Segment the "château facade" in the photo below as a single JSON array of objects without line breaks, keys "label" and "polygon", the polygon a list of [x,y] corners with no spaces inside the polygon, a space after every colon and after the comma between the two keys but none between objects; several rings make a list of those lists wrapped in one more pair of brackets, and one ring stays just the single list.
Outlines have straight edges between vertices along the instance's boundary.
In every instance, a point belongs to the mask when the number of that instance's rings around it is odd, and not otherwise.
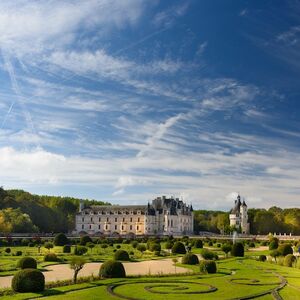
[{"label": "ch\u00e2teau facade", "polygon": [[250,225],[248,222],[248,215],[247,206],[244,199],[241,203],[241,198],[239,194],[236,201],[235,199],[235,205],[233,209],[231,211],[229,216],[230,222],[230,226],[233,226],[237,228],[237,229],[241,229],[241,233],[245,234],[249,234],[250,232]]},{"label": "ch\u00e2teau facade", "polygon": [[85,208],[81,202],[79,211],[76,215],[76,233],[85,232],[89,234],[104,235],[184,235],[193,233],[193,210],[192,205],[187,205],[181,200],[162,196],[155,199],[147,205],[132,205],[124,206],[114,205],[104,206],[96,205]]}]

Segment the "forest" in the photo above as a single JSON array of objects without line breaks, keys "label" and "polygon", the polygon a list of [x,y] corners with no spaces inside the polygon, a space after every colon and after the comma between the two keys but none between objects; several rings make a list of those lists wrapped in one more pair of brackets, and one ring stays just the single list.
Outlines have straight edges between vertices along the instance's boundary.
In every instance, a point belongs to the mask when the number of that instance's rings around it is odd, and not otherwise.
[{"label": "forest", "polygon": [[[80,199],[71,197],[45,196],[34,195],[22,190],[5,190],[0,187],[0,232],[5,234],[14,232],[23,233],[45,233],[70,232],[74,229],[75,215],[78,210]],[[289,234],[300,235],[300,208],[286,208],[272,207],[268,209],[260,209],[252,208],[248,210],[251,234],[285,233]],[[229,212],[220,211],[198,210],[194,210],[194,229],[195,233],[206,231],[216,233],[223,233],[227,234],[236,229],[229,227]],[[110,205],[110,203],[93,200],[83,199],[85,205]]]}]

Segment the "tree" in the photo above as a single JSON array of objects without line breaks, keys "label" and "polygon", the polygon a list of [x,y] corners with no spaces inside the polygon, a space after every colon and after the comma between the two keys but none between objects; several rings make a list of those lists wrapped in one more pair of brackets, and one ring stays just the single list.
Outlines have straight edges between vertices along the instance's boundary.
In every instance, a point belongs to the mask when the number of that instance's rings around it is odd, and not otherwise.
[{"label": "tree", "polygon": [[77,277],[79,272],[84,266],[86,262],[82,257],[73,257],[70,262],[70,268],[74,270],[73,281],[73,282],[75,285],[77,281]]},{"label": "tree", "polygon": [[95,244],[91,242],[89,242],[85,245],[89,248],[90,248],[90,249],[92,253],[92,250],[95,246]]},{"label": "tree", "polygon": [[217,216],[217,227],[221,234],[224,234],[226,230],[226,229],[229,225],[229,215],[226,213],[219,213]]},{"label": "tree", "polygon": [[51,248],[52,249],[53,248],[53,244],[50,242],[46,242],[44,245],[45,248],[48,249],[49,253]]},{"label": "tree", "polygon": [[175,270],[175,275],[176,273],[176,264],[178,263],[178,259],[177,258],[173,258],[172,260],[174,264]]}]

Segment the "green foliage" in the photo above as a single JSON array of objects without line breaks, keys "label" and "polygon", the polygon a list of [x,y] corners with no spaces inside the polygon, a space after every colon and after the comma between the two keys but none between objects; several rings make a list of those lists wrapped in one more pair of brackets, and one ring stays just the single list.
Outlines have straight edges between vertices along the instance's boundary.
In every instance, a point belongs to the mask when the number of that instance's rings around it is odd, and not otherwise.
[{"label": "green foliage", "polygon": [[244,255],[244,247],[243,243],[239,242],[235,242],[237,243],[234,243],[232,247],[231,254],[233,256],[239,257],[243,257]]},{"label": "green foliage", "polygon": [[81,237],[80,240],[80,245],[84,246],[88,243],[92,243],[93,242],[91,238],[89,237],[91,236],[85,235]]},{"label": "green foliage", "polygon": [[146,246],[144,244],[140,244],[137,246],[137,250],[141,252],[147,251],[146,250]]},{"label": "green foliage", "polygon": [[161,250],[161,244],[159,243],[151,243],[150,242],[149,247],[148,249],[153,252],[158,251],[160,252]]},{"label": "green foliage", "polygon": [[44,261],[47,262],[55,262],[59,261],[59,259],[55,253],[47,253],[44,257]]},{"label": "green foliage", "polygon": [[278,250],[282,256],[285,256],[289,254],[293,254],[293,250],[291,245],[289,244],[283,244],[279,246],[278,249]]},{"label": "green foliage", "polygon": [[270,252],[270,256],[274,258],[276,262],[276,258],[281,255],[280,251],[276,249]]},{"label": "green foliage", "polygon": [[188,254],[184,254],[186,255],[182,257],[182,264],[194,265],[199,264],[199,260],[197,256],[197,255],[190,253],[186,253]]},{"label": "green foliage", "polygon": [[133,248],[137,248],[138,244],[138,242],[136,241],[132,241],[131,244]]},{"label": "green foliage", "polygon": [[21,250],[17,250],[15,254],[17,256],[22,256],[23,252]]},{"label": "green foliage", "polygon": [[37,267],[37,261],[32,257],[24,257],[20,259],[17,264],[17,267],[23,269],[36,269]]},{"label": "green foliage", "polygon": [[278,239],[273,237],[274,238],[271,238],[269,245],[269,250],[273,250],[277,249],[279,245],[279,241]]},{"label": "green foliage", "polygon": [[33,232],[37,232],[38,228],[33,224],[31,219],[29,215],[22,212],[20,208],[15,208],[9,207],[4,209],[0,210],[0,232],[7,233],[16,232],[20,233]]},{"label": "green foliage", "polygon": [[215,261],[211,260],[202,260],[202,262],[201,260],[199,264],[200,266],[200,272],[203,273],[207,273],[211,274],[216,273],[217,269],[217,267]]},{"label": "green foliage", "polygon": [[267,258],[266,255],[259,255],[258,260],[264,262],[268,259]]},{"label": "green foliage", "polygon": [[63,253],[71,253],[71,246],[69,245],[64,245],[63,248]]},{"label": "green foliage", "polygon": [[60,233],[56,235],[54,239],[54,245],[57,246],[63,246],[69,243],[68,239],[66,235],[62,233]]},{"label": "green foliage", "polygon": [[287,254],[284,259],[284,266],[290,267],[294,267],[293,266],[296,261],[296,257],[292,254]]},{"label": "green foliage", "polygon": [[5,251],[7,254],[11,253],[11,248],[7,247],[6,249],[5,247]]},{"label": "green foliage", "polygon": [[99,275],[102,278],[125,278],[126,276],[125,270],[123,265],[122,263],[118,261],[114,261],[110,260],[103,263],[100,268]]},{"label": "green foliage", "polygon": [[128,261],[130,260],[128,252],[124,250],[117,250],[114,255],[114,259],[117,260],[124,261]]},{"label": "green foliage", "polygon": [[87,247],[78,245],[78,247],[77,245],[74,249],[74,255],[80,255],[78,256],[83,255],[86,253],[87,253],[88,250]]},{"label": "green foliage", "polygon": [[172,249],[173,245],[173,242],[171,241],[167,241],[165,245],[165,248],[168,249]]},{"label": "green foliage", "polygon": [[197,248],[203,248],[203,241],[200,239],[196,239],[194,243],[194,247]]},{"label": "green foliage", "polygon": [[227,258],[228,253],[232,250],[232,245],[227,243],[226,243],[222,245],[221,249],[225,254]]},{"label": "green foliage", "polygon": [[53,243],[49,242],[46,242],[44,245],[44,247],[50,251],[50,249],[52,249],[54,247]]},{"label": "green foliage", "polygon": [[186,252],[186,250],[184,244],[182,242],[176,241],[178,242],[175,242],[172,248],[172,253],[175,254],[185,254]]},{"label": "green foliage", "polygon": [[77,281],[77,277],[79,272],[83,267],[86,262],[83,258],[79,257],[73,257],[70,262],[70,268],[74,270],[73,281],[73,282],[75,285]]},{"label": "green foliage", "polygon": [[[0,232],[38,232],[67,232],[74,229],[74,225],[75,215],[78,210],[80,199],[68,197],[44,196],[33,195],[22,190],[10,190],[6,191],[0,187]],[[85,200],[84,205],[92,205],[96,203],[99,205],[108,205],[110,204],[99,201],[91,200]],[[3,218],[8,221],[3,222]],[[1,227],[4,223],[5,227]]]},{"label": "green foliage", "polygon": [[211,260],[215,259],[216,260],[218,259],[218,255],[213,252],[208,250],[208,249],[203,248],[200,253],[202,257],[206,260]]},{"label": "green foliage", "polygon": [[15,274],[12,280],[12,289],[16,292],[24,293],[27,292],[40,292],[44,290],[45,286],[45,279],[43,274],[39,270],[33,269],[24,269],[22,270],[21,270]]}]

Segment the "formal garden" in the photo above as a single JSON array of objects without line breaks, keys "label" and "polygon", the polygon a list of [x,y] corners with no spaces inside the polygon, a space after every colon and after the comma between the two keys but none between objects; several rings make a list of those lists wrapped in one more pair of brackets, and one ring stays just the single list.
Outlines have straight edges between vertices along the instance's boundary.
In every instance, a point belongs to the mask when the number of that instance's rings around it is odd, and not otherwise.
[{"label": "formal garden", "polygon": [[81,236],[81,238],[68,239],[64,234],[59,234],[53,239],[26,238],[20,239],[5,238],[0,241],[0,299],[32,299],[41,297],[55,299],[183,299],[188,297],[192,299],[300,299],[300,261],[298,254],[300,243],[296,241],[281,242],[272,236],[266,241],[246,240],[237,241],[206,238],[192,238],[184,237],[177,239],[171,237],[159,238],[142,238],[130,239]]}]

